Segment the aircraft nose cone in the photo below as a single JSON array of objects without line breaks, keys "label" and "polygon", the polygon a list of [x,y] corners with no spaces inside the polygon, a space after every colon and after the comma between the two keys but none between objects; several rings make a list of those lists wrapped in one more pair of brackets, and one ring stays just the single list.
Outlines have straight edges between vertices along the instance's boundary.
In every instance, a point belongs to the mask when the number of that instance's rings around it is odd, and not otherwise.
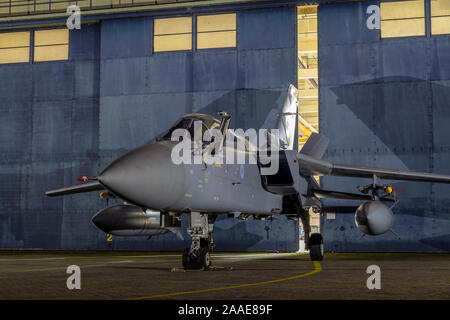
[{"label": "aircraft nose cone", "polygon": [[175,165],[171,159],[171,142],[159,142],[154,144],[142,146],[123,155],[113,161],[99,174],[98,179],[104,186],[120,197],[139,206],[155,209],[166,209],[184,195],[185,185],[185,174],[183,165]]}]

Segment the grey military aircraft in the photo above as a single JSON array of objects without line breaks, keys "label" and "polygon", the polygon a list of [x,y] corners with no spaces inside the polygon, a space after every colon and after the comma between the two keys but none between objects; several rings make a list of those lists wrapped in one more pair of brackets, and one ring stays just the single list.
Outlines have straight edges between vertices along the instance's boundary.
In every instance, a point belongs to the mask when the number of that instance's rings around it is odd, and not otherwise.
[{"label": "grey military aircraft", "polygon": [[[323,240],[320,233],[311,233],[310,212],[326,212],[327,208],[322,205],[321,198],[360,200],[364,202],[356,208],[354,217],[356,225],[366,235],[380,235],[390,230],[395,220],[390,206],[396,193],[390,186],[379,184],[379,179],[450,183],[450,175],[405,171],[339,164],[322,159],[330,139],[320,134],[313,133],[299,152],[293,150],[296,130],[298,106],[297,90],[292,84],[287,90],[273,126],[279,132],[277,144],[278,169],[275,173],[267,174],[264,169],[268,166],[267,158],[270,152],[262,153],[261,142],[259,148],[251,148],[248,138],[229,129],[231,117],[227,112],[220,112],[220,120],[206,114],[189,114],[182,117],[168,130],[160,135],[155,142],[139,147],[124,154],[111,162],[96,177],[82,177],[83,184],[46,192],[46,196],[58,196],[84,192],[101,191],[100,197],[122,199],[125,203],[105,208],[94,215],[92,221],[101,231],[118,236],[155,236],[169,232],[179,233],[182,214],[189,214],[188,234],[191,238],[191,246],[185,249],[182,256],[182,266],[186,269],[208,269],[211,265],[210,253],[213,248],[213,228],[216,217],[221,214],[242,219],[265,219],[277,215],[284,215],[289,219],[301,220],[305,231],[305,248],[309,249],[311,260],[323,260]],[[172,137],[176,129],[185,129],[194,135],[194,123],[201,123],[202,133],[216,128],[224,137],[231,132],[234,138],[243,142],[244,150],[238,149],[237,144],[225,145],[223,139],[214,141],[221,148],[226,149],[228,157],[242,153],[256,161],[242,164],[225,161],[221,163],[173,163],[173,151],[180,142]],[[359,193],[351,193],[334,190],[322,190],[315,177],[325,175],[368,178],[373,181],[366,186],[358,187]],[[208,149],[209,143],[200,143],[200,149]],[[266,149],[271,140],[267,134]]]}]

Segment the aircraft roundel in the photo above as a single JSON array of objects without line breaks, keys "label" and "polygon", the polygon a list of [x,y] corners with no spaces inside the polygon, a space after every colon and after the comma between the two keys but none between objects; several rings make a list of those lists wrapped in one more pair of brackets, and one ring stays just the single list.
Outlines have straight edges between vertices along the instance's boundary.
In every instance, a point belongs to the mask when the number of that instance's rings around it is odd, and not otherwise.
[{"label": "aircraft roundel", "polygon": [[241,179],[243,179],[245,175],[244,165],[242,163],[240,166],[240,175]]}]

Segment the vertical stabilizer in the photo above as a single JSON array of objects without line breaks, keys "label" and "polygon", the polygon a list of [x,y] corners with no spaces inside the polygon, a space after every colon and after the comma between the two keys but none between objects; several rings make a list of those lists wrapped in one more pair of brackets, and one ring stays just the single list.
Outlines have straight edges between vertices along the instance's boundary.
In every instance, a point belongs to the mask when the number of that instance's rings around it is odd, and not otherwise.
[{"label": "vertical stabilizer", "polygon": [[275,125],[275,129],[279,129],[280,141],[280,148],[282,149],[293,150],[294,146],[298,107],[298,91],[296,87],[291,84],[288,88],[279,111]]}]

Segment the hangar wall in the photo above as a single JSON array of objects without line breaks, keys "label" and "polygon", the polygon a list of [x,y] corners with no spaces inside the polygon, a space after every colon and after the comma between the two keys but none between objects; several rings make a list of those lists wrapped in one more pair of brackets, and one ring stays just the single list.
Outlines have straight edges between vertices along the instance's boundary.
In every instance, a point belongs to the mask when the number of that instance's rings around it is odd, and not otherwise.
[{"label": "hangar wall", "polygon": [[[60,248],[74,246],[78,243],[82,246],[95,239],[88,230],[89,214],[98,207],[96,201],[89,203],[88,197],[59,199],[49,199],[44,196],[45,189],[56,186],[72,184],[81,173],[93,174],[96,170],[90,167],[98,161],[98,55],[99,51],[97,26],[91,26],[71,35],[70,61],[29,64],[30,63],[4,65],[0,65],[0,132],[0,248]],[[69,239],[68,236],[73,233],[79,239]]]},{"label": "hangar wall", "polygon": [[[325,157],[333,162],[450,174],[450,133],[449,129],[450,111],[450,35],[380,39],[380,30],[370,30],[366,27],[367,7],[378,1],[323,5],[319,6],[319,71],[320,83],[319,104],[320,132],[332,138]],[[393,228],[400,238],[391,233],[376,237],[365,236],[361,239],[361,234],[355,226],[351,215],[336,214],[336,219],[321,218],[326,251],[450,251],[450,219],[449,202],[450,186],[443,184],[392,182],[394,189],[401,190],[398,206],[394,210],[396,220]],[[343,188],[354,193],[356,185],[367,185],[369,180],[349,178],[326,177],[321,180],[325,189]]]},{"label": "hangar wall", "polygon": [[[96,175],[102,167],[119,154],[152,140],[185,113],[198,112],[216,115],[219,110],[228,110],[233,117],[231,126],[235,128],[261,128],[271,110],[275,108],[280,95],[290,83],[296,83],[297,72],[296,49],[296,7],[237,11],[237,48],[153,53],[152,43],[153,21],[152,17],[104,20],[97,24],[83,25],[81,30],[70,31],[69,61],[0,65],[0,133],[0,248],[180,250],[188,245],[188,235],[183,243],[170,233],[153,239],[114,237],[112,242],[108,242],[105,234],[97,230],[90,221],[94,213],[106,205],[96,193],[50,198],[43,196],[46,190],[77,184],[76,177]],[[266,250],[293,251],[298,249],[298,224],[282,217],[269,221],[222,219],[216,222],[214,235],[217,250]]]}]

